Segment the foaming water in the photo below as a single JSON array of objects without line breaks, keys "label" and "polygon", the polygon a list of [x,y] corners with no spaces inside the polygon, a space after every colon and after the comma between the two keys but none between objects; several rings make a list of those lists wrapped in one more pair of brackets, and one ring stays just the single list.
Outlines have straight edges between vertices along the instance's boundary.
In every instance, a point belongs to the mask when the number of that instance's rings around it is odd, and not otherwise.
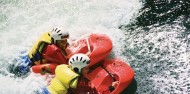
[{"label": "foaming water", "polygon": [[189,50],[189,44],[187,40],[189,36],[184,36],[185,28],[186,27],[181,26],[180,19],[180,18],[175,21],[178,23],[172,24],[168,24],[158,27],[154,27],[154,25],[151,25],[149,30],[142,28],[137,29],[132,32],[126,32],[126,51],[125,55],[127,56],[128,60],[133,68],[134,68],[136,75],[136,81],[137,79],[139,89],[136,91],[140,94],[189,94],[189,71],[190,63],[189,65],[190,60],[189,55],[190,57]]},{"label": "foaming water", "polygon": [[125,26],[126,30],[126,51],[125,55],[128,56],[128,60],[135,71],[138,84],[138,94],[190,94],[190,79],[189,81],[190,75],[190,61],[189,54],[190,48],[189,36],[190,28],[189,10],[190,0],[143,0],[144,4],[142,9],[140,10],[139,15],[136,20],[131,23],[131,25]]},{"label": "foaming water", "polygon": [[81,1],[75,0],[26,0],[15,0],[9,1],[3,0],[5,1],[0,2],[0,38],[1,36],[0,45],[0,84],[1,82],[0,89],[0,94],[28,94],[39,93],[38,89],[47,85],[47,80],[45,76],[41,76],[30,73],[25,77],[14,77],[14,75],[8,71],[8,65],[15,63],[20,63],[16,59],[21,55],[26,55],[28,51],[37,38],[44,32],[50,30],[54,27],[61,26],[70,32],[71,36],[71,39],[76,39],[84,34],[89,33],[104,33],[111,37],[114,45],[113,53],[112,54],[118,57],[125,59],[122,55],[124,48],[124,36],[122,31],[117,28],[122,24],[128,24],[130,20],[134,18],[136,13],[137,13],[139,8],[141,8],[141,3],[137,0],[79,0]]}]

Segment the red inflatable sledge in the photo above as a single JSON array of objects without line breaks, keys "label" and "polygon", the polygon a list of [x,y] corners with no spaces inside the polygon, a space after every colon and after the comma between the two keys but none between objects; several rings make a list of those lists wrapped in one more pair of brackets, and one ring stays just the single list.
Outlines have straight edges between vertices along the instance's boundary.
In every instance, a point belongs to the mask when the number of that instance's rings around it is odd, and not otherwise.
[{"label": "red inflatable sledge", "polygon": [[89,51],[91,52],[90,57],[89,55],[91,62],[89,66],[91,66],[102,60],[107,57],[110,53],[112,49],[112,42],[111,40],[107,35],[103,34],[92,34],[88,36],[80,39],[80,40],[71,44],[68,48],[71,52],[70,51],[69,56],[70,58],[73,54],[80,53],[84,53],[84,54],[88,52]]},{"label": "red inflatable sledge", "polygon": [[[112,82],[115,81],[119,81],[119,83],[113,92],[110,93],[113,94],[119,94],[127,87],[128,87],[133,80],[134,78],[134,73],[131,67],[123,61],[120,59],[106,59],[102,61],[101,60],[100,64],[96,65],[96,67],[91,70],[91,72],[85,77],[91,82],[91,86],[95,87],[97,91],[101,91],[102,88],[106,88],[110,86],[111,86]],[[102,92],[99,93],[102,94]]]},{"label": "red inflatable sledge", "polygon": [[56,66],[59,64],[55,64],[54,63],[50,64],[44,64],[32,66],[32,71],[35,73],[39,73],[43,75],[47,73],[54,74],[55,74],[55,72]]}]

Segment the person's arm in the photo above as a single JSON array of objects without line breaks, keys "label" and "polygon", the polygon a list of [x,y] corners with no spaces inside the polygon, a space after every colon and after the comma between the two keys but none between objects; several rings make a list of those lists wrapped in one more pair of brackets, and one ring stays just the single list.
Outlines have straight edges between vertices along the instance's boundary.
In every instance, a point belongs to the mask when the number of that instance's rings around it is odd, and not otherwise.
[{"label": "person's arm", "polygon": [[30,58],[33,63],[33,65],[37,65],[45,63],[46,61],[44,58],[43,60],[42,53],[44,49],[48,44],[44,42],[43,42],[38,45],[40,46],[36,48],[36,52],[32,54],[33,58]]},{"label": "person's arm", "polygon": [[91,52],[89,51],[85,54],[89,57],[91,54]]}]

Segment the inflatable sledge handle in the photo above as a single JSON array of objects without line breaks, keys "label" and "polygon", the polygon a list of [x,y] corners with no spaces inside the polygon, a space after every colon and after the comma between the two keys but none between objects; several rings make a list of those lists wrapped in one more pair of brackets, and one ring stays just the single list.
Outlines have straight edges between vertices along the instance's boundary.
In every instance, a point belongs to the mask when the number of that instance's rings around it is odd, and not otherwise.
[{"label": "inflatable sledge handle", "polygon": [[100,66],[110,75],[114,82],[116,81],[116,79],[113,74],[108,71],[103,65]]},{"label": "inflatable sledge handle", "polygon": [[91,52],[90,47],[89,41],[87,36],[86,40],[87,42],[88,51]]}]

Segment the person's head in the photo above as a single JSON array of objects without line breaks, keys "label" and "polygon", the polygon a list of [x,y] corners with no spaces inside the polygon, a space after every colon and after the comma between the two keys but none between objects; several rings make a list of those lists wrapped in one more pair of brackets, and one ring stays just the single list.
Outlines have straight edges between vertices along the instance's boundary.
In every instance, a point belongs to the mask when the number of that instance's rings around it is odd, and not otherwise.
[{"label": "person's head", "polygon": [[69,60],[69,64],[71,67],[76,73],[85,75],[88,71],[89,70],[87,66],[88,66],[90,62],[90,58],[86,55],[81,53],[77,54],[76,54],[72,56],[71,57]]},{"label": "person's head", "polygon": [[66,45],[67,41],[67,40],[69,37],[69,33],[66,31],[62,29],[56,28],[54,28],[50,33],[50,35],[52,38],[53,43],[57,45],[63,46]]}]

